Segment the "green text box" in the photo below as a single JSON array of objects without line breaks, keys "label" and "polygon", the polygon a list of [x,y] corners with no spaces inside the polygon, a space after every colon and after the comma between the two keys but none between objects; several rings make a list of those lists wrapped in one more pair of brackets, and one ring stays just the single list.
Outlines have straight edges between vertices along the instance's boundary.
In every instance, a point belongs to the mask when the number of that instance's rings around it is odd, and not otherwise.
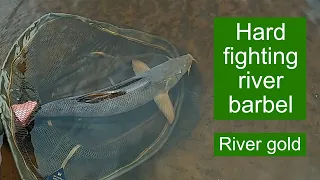
[{"label": "green text box", "polygon": [[[306,118],[306,18],[214,18],[214,120],[305,120]],[[251,40],[248,40],[248,33],[244,32],[240,32],[240,40],[237,40],[237,34],[238,22],[240,30],[250,29],[248,23],[250,23],[251,31]],[[265,40],[253,40],[253,37],[261,38],[261,31],[260,27],[264,30]],[[240,76],[250,76],[241,80],[242,84],[242,89],[239,88]],[[267,28],[272,29],[269,34],[271,39],[267,40]],[[276,28],[281,29],[276,31],[276,36],[280,40],[275,40],[274,33]],[[281,28],[284,28],[284,40],[281,40],[282,34]],[[243,60],[246,56],[246,66],[241,65]],[[249,64],[250,53],[252,53],[251,60],[253,64]],[[248,55],[244,56],[240,51],[244,52]],[[250,88],[246,88],[249,80]],[[260,61],[259,65],[257,64],[258,56]],[[229,52],[225,57],[224,51]],[[274,59],[275,52],[279,52]],[[267,86],[263,86],[266,79]],[[264,113],[264,101],[266,109]],[[241,68],[237,70],[236,65]],[[227,51],[226,47],[231,47]],[[269,89],[265,87],[273,87],[273,88]],[[254,81],[251,76],[255,77]],[[265,56],[262,52],[266,52]],[[233,57],[233,65],[231,63]],[[254,53],[257,52],[259,56]],[[250,74],[247,74],[248,70]]]},{"label": "green text box", "polygon": [[214,156],[306,156],[306,133],[214,133]]}]

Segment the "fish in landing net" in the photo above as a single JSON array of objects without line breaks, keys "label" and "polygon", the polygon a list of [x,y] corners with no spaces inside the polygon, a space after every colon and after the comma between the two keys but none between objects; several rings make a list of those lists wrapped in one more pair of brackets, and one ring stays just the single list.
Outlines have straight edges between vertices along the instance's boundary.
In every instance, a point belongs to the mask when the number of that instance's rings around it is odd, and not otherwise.
[{"label": "fish in landing net", "polygon": [[90,117],[109,116],[127,112],[144,105],[160,95],[165,94],[182,78],[185,73],[190,71],[191,66],[194,59],[190,54],[185,55],[177,58],[171,58],[165,62],[156,66],[145,72],[136,74],[137,75],[113,86],[83,95],[65,98],[56,100],[42,105],[36,116],[49,117],[63,116],[86,117]]}]

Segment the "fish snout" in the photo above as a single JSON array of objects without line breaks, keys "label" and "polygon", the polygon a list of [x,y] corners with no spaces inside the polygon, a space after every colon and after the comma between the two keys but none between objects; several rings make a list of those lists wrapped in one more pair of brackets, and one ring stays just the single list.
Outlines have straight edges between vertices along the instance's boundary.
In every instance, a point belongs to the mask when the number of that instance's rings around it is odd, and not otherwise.
[{"label": "fish snout", "polygon": [[184,66],[186,70],[187,69],[188,76],[189,76],[192,66],[193,62],[197,62],[195,63],[199,62],[196,60],[190,55],[189,59],[188,60],[188,64],[187,62]]}]

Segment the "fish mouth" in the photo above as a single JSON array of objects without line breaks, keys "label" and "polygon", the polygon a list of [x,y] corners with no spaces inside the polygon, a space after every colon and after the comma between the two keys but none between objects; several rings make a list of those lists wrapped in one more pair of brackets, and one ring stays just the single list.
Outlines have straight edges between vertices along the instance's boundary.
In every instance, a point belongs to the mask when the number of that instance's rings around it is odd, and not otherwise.
[{"label": "fish mouth", "polygon": [[192,66],[193,62],[198,63],[198,61],[191,56],[190,59],[191,57],[191,61],[189,66],[187,70],[188,75],[189,77],[190,73]]},{"label": "fish mouth", "polygon": [[181,75],[179,74],[185,75],[183,74],[187,73],[189,77],[190,73],[193,63],[194,62],[198,63],[199,62],[195,59],[194,59],[190,54],[186,55],[188,59],[186,61],[185,59],[182,65],[180,63],[180,67],[178,73],[176,69],[174,75],[171,76]]}]

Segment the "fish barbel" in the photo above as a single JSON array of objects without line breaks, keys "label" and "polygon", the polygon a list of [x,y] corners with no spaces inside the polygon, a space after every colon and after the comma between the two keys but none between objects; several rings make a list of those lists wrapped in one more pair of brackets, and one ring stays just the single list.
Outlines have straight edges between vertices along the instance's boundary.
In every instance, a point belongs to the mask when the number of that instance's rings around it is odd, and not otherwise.
[{"label": "fish barbel", "polygon": [[113,86],[86,94],[78,96],[68,97],[52,101],[42,105],[36,116],[45,117],[69,116],[80,117],[89,117],[110,116],[130,111],[134,109],[142,106],[153,100],[155,97],[160,96],[168,92],[183,76],[186,72],[190,71],[191,66],[194,58],[189,54],[174,58],[170,58],[165,62],[154,67],[148,70]]}]

